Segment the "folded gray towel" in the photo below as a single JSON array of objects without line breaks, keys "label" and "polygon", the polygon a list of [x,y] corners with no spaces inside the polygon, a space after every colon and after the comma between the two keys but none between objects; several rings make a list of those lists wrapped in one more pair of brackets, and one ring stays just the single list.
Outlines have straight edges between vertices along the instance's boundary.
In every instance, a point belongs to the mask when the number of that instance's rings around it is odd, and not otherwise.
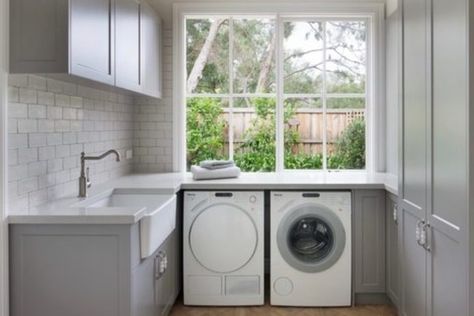
[{"label": "folded gray towel", "polygon": [[226,168],[211,170],[197,166],[191,166],[191,171],[193,175],[193,180],[204,180],[230,178],[235,178],[239,177],[241,171],[239,167],[234,166]]},{"label": "folded gray towel", "polygon": [[230,160],[206,160],[201,162],[200,163],[200,167],[203,168],[211,170],[220,169],[224,168],[231,167],[235,166],[234,161]]}]

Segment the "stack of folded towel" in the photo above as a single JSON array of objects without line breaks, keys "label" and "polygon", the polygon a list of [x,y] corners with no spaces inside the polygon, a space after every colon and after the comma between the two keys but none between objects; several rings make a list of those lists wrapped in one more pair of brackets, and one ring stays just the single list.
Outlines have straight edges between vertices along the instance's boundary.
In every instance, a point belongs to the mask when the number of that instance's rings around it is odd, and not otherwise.
[{"label": "stack of folded towel", "polygon": [[206,160],[201,162],[199,166],[191,166],[191,171],[193,175],[194,180],[216,179],[231,178],[237,178],[240,174],[241,171],[239,167],[235,166],[235,163],[231,160]]}]

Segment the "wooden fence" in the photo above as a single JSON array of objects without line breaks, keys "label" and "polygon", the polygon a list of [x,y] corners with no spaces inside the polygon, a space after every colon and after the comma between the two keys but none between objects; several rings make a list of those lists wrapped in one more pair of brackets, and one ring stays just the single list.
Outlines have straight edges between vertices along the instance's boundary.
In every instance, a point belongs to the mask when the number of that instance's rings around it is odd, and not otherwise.
[{"label": "wooden fence", "polygon": [[[301,142],[299,145],[298,152],[303,152],[309,154],[322,153],[323,131],[323,116],[322,109],[301,108],[297,110],[294,118],[289,122],[290,128],[295,129],[299,133]],[[361,109],[329,109],[326,111],[327,119],[327,134],[328,148],[329,154],[334,149],[334,145],[338,138],[350,123],[357,118],[365,119],[365,110]],[[234,147],[237,148],[242,141],[245,131],[252,126],[252,121],[256,116],[254,108],[233,108],[233,115]],[[224,113],[225,120],[228,120],[229,112],[225,108]]]}]

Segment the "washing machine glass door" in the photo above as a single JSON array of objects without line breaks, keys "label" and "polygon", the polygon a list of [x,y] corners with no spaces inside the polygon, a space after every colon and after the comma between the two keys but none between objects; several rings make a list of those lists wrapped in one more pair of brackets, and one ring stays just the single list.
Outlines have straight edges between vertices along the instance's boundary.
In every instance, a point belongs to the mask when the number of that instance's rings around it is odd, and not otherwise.
[{"label": "washing machine glass door", "polygon": [[342,223],[338,217],[330,210],[322,206],[316,205],[306,205],[292,210],[283,218],[277,232],[278,246],[281,254],[287,263],[296,269],[305,272],[317,272],[325,270],[332,266],[340,258],[345,246],[345,231]]},{"label": "washing machine glass door", "polygon": [[201,211],[194,220],[191,226],[188,238],[191,251],[197,261],[205,268],[213,272],[224,273],[228,273],[238,270],[244,266],[250,261],[254,254],[258,243],[258,236],[256,226],[251,217],[242,209],[235,205],[224,203],[218,203],[210,206]]}]

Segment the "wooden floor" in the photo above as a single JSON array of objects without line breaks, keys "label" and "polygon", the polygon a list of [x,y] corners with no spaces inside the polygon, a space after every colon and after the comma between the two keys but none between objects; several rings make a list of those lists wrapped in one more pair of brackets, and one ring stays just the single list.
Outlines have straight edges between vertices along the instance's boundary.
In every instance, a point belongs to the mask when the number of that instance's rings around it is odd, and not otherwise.
[{"label": "wooden floor", "polygon": [[387,305],[365,305],[347,308],[305,308],[283,307],[276,307],[268,305],[257,307],[193,307],[183,306],[182,301],[178,301],[173,308],[170,315],[173,316],[242,316],[259,315],[264,316],[268,315],[281,316],[351,316],[396,316],[397,314],[395,309]]}]

